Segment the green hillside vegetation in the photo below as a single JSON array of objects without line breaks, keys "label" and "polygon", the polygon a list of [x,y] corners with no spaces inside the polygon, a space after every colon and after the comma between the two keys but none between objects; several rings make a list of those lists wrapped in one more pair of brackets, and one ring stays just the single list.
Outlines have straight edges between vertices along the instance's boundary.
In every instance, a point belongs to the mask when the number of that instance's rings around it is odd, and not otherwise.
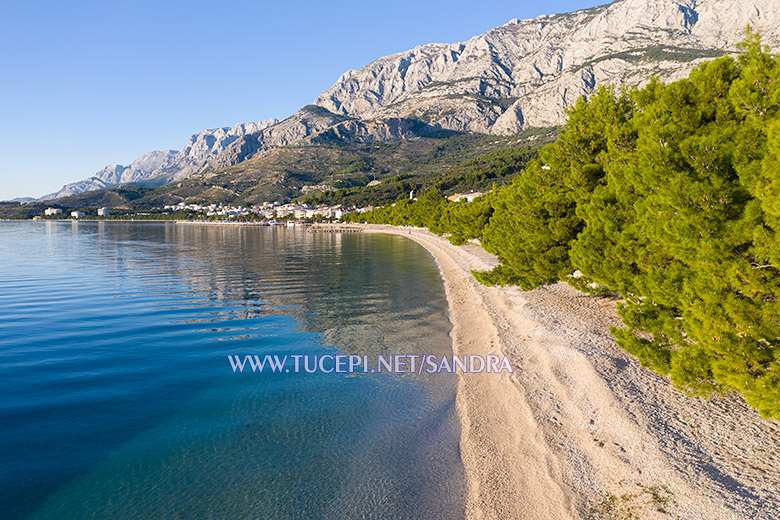
[{"label": "green hillside vegetation", "polygon": [[412,201],[351,218],[358,220],[427,226],[434,232],[449,233],[456,244],[468,238],[481,238],[485,249],[497,255],[501,265],[492,271],[474,274],[487,284],[518,284],[526,290],[563,279],[585,291],[618,293],[623,299],[618,310],[625,326],[611,330],[619,345],[651,368],[671,378],[676,386],[692,394],[737,391],[765,417],[780,419],[780,109],[780,65],[755,35],[749,33],[737,58],[723,57],[701,65],[686,79],[665,85],[655,80],[640,90],[611,91],[603,88],[570,109],[568,122],[555,143],[548,146],[508,185],[470,204],[446,202],[435,189]]},{"label": "green hillside vegetation", "polygon": [[[188,202],[229,202],[247,205],[270,201],[286,201],[294,199],[310,203],[320,203],[354,205],[382,204],[396,200],[400,196],[432,184],[442,173],[459,164],[493,151],[505,149],[518,144],[528,147],[554,139],[555,129],[544,130],[508,137],[442,132],[436,136],[419,137],[388,143],[352,143],[342,139],[332,139],[319,136],[310,143],[279,148],[261,157],[256,157],[216,172],[205,172],[182,181],[181,186],[172,185],[164,186],[157,191],[158,196],[164,193],[182,197]],[[381,185],[367,186],[373,181],[380,181]],[[215,187],[224,191],[214,192]]]},{"label": "green hillside vegetation", "polygon": [[655,45],[655,46],[633,49],[606,55],[590,60],[578,66],[571,71],[574,72],[607,60],[618,59],[634,63],[641,63],[671,60],[679,62],[688,62],[702,58],[714,58],[723,56],[724,51],[716,49],[700,49],[673,47],[665,45]]},{"label": "green hillside vegetation", "polygon": [[[486,187],[494,182],[505,183],[515,171],[506,169],[479,173],[487,166],[479,161],[468,163],[484,155],[483,161],[515,161],[534,156],[535,148],[554,139],[556,129],[535,129],[526,133],[510,137],[445,132],[388,143],[351,143],[344,139],[319,139],[304,145],[293,145],[276,149],[261,157],[257,157],[218,171],[207,171],[178,182],[155,188],[132,185],[80,194],[55,201],[24,204],[0,202],[0,218],[31,218],[42,213],[46,207],[53,206],[68,210],[108,207],[126,212],[148,211],[184,201],[188,203],[227,203],[248,205],[271,201],[304,200],[308,202],[353,205],[384,204],[408,195],[409,191],[432,186],[443,174],[449,178],[441,184],[443,190],[454,191]],[[505,149],[515,146],[519,150],[506,155]],[[500,150],[498,157],[484,156]],[[375,179],[380,185],[366,186]]]},{"label": "green hillside vegetation", "polygon": [[[410,191],[435,189],[447,194],[468,191],[487,191],[494,185],[504,185],[513,179],[529,161],[536,157],[541,146],[532,140],[533,144],[517,146],[484,153],[474,158],[449,166],[453,157],[464,156],[463,151],[456,154],[437,148],[429,152],[422,163],[406,164],[403,169],[404,173],[385,179],[381,184],[373,186],[359,186],[328,191],[318,195],[304,198],[305,203],[343,204],[361,207],[384,204],[403,198],[407,198]],[[541,142],[549,142],[550,136]]]}]

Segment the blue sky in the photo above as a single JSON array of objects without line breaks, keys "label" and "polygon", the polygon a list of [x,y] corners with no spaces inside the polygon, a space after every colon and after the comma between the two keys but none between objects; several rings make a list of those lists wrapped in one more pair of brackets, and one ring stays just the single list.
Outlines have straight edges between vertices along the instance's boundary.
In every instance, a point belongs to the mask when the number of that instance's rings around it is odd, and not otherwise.
[{"label": "blue sky", "polygon": [[543,14],[573,11],[606,2],[597,0],[499,1],[434,1],[252,2],[148,1],[45,2],[5,0],[0,21],[0,200],[23,196],[40,196],[60,188],[63,184],[89,177],[108,163],[127,164],[146,151],[181,148],[189,136],[201,130],[276,117],[285,118],[312,101],[348,69],[362,67],[377,58],[425,43],[462,41],[516,18],[530,18]]}]

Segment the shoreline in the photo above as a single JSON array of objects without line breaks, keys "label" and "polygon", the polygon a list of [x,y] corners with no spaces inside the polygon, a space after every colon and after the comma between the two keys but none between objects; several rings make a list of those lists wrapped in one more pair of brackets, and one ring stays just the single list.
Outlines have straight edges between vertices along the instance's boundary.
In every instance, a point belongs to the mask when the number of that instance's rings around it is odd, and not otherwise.
[{"label": "shoreline", "polygon": [[637,360],[616,346],[608,327],[620,325],[613,299],[588,296],[563,283],[525,292],[516,287],[485,287],[476,281],[470,271],[495,267],[497,259],[474,243],[454,247],[448,240],[419,228],[400,228],[375,224],[315,224],[307,229],[392,234],[413,240],[431,254],[440,272],[448,304],[453,355],[507,355],[511,362],[514,374],[459,374],[454,406],[460,423],[460,454],[465,477],[467,519],[583,519],[778,520],[780,512],[780,422],[764,420],[738,396],[713,397],[709,400],[687,396],[674,388],[667,379],[640,366]]},{"label": "shoreline", "polygon": [[497,260],[477,245],[456,246],[426,230],[371,224],[354,224],[365,232],[394,234],[415,241],[432,255],[440,272],[448,301],[453,353],[457,355],[500,354],[510,356],[514,374],[460,374],[455,405],[461,424],[461,457],[467,482],[466,517],[470,519],[536,519],[617,518],[715,520],[780,518],[780,423],[764,420],[737,396],[714,397],[709,400],[688,396],[675,389],[667,379],[640,366],[637,360],[617,347],[609,333],[609,325],[620,325],[613,299],[588,296],[563,283],[525,292],[516,287],[487,287],[477,283],[470,271],[493,268]]}]

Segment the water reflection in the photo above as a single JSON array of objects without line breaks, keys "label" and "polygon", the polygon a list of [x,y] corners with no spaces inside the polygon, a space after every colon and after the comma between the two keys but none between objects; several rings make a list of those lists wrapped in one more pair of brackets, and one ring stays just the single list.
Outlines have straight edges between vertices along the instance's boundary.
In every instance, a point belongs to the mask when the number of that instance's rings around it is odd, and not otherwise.
[{"label": "water reflection", "polygon": [[449,349],[446,304],[437,271],[423,249],[401,238],[381,235],[307,233],[303,230],[155,224],[45,222],[1,225],[0,289],[12,297],[0,300],[0,323],[7,331],[0,348],[0,507],[30,518],[133,518],[174,516],[224,518],[462,517],[462,480],[458,450],[458,429],[453,410],[454,379],[449,376],[232,374],[225,355],[239,353],[446,353]]}]

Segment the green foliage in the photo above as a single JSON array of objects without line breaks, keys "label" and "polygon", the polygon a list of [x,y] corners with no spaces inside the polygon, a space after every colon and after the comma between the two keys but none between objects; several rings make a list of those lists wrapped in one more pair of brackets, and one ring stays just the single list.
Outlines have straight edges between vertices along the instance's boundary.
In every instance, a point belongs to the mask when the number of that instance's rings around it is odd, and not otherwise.
[{"label": "green foliage", "polygon": [[[393,160],[395,168],[404,172],[399,174],[382,178],[380,184],[372,186],[357,186],[339,189],[304,198],[304,202],[312,204],[342,204],[360,207],[383,205],[394,201],[412,191],[419,192],[432,188],[448,194],[473,190],[486,192],[493,184],[502,185],[508,183],[519,173],[528,162],[538,156],[539,144],[523,145],[491,150],[491,147],[509,143],[508,139],[491,137],[490,143],[483,143],[485,137],[465,136],[450,137],[424,153],[401,161],[394,159],[399,154],[393,150],[386,150],[367,159],[374,170],[381,169],[384,161]],[[541,136],[549,138],[551,134],[549,130]]]},{"label": "green foliage", "polygon": [[471,190],[484,191],[490,188],[493,184],[504,184],[512,180],[523,168],[530,161],[538,157],[538,148],[529,146],[521,146],[485,153],[474,159],[462,162],[454,166],[438,178],[431,186],[444,192],[456,193]]},{"label": "green foliage", "polygon": [[399,226],[434,227],[439,219],[446,201],[441,192],[435,189],[429,189],[417,201],[407,198],[402,198],[393,204],[365,213],[354,213],[346,215],[342,220],[348,222],[384,223]]},{"label": "green foliage", "polygon": [[493,213],[490,195],[484,195],[471,202],[463,200],[456,202],[448,202],[441,209],[439,217],[428,226],[431,231],[438,234],[448,233],[450,242],[456,245],[461,245],[472,239],[481,239],[483,230],[487,225]]},{"label": "green foliage", "polygon": [[[498,185],[517,175],[527,163],[538,155],[538,147],[524,146],[514,147],[492,151],[452,166],[427,186],[412,182],[409,176],[399,175],[386,180],[370,189],[375,193],[381,193],[380,201],[392,195],[396,202],[394,206],[387,206],[367,213],[347,215],[345,221],[423,226],[438,234],[447,234],[452,243],[459,245],[471,239],[480,239],[494,211],[490,194],[483,196],[470,203],[465,201],[451,202],[444,199],[443,192],[496,189]],[[460,140],[448,140],[442,147],[432,151],[429,155],[438,157],[440,153],[451,153],[451,148],[459,146]],[[410,191],[423,191],[417,204],[406,200]],[[377,197],[362,201],[368,205],[378,204]],[[362,191],[366,193],[369,189],[357,188],[352,193]],[[321,196],[316,202],[322,201]]]},{"label": "green foliage", "polygon": [[666,45],[658,45],[648,47],[631,49],[598,57],[588,61],[578,66],[575,71],[580,70],[586,67],[605,61],[617,59],[638,64],[651,62],[665,61],[688,62],[702,58],[717,58],[724,54],[722,50],[714,49],[700,49],[673,47]]},{"label": "green foliage", "polygon": [[601,88],[588,103],[581,98],[569,112],[568,124],[555,143],[543,149],[539,160],[533,162],[506,188],[497,193],[493,203],[494,213],[484,232],[483,247],[498,257],[501,265],[495,273],[482,275],[480,279],[490,283],[518,283],[524,290],[556,281],[573,270],[569,255],[570,243],[583,228],[583,221],[576,213],[577,204],[587,199],[604,176],[604,165],[609,159],[608,153],[615,143],[625,139],[624,128],[627,119],[632,112],[633,104],[627,92],[616,98],[610,90]]},{"label": "green foliage", "polygon": [[567,125],[556,142],[548,146],[509,184],[472,204],[427,203],[428,219],[414,219],[413,202],[390,213],[404,222],[425,222],[434,232],[449,233],[453,243],[481,237],[484,248],[497,256],[501,264],[492,271],[473,274],[486,284],[517,284],[527,289],[564,279],[584,290],[608,290],[624,297],[618,309],[624,325],[611,331],[620,345],[647,366],[670,377],[677,387],[694,394],[737,391],[765,417],[780,418],[780,63],[749,31],[737,60],[725,56],[697,67],[686,79],[666,85],[654,80],[641,90],[610,91],[602,88],[587,101],[579,101],[570,111]]},{"label": "green foliage", "polygon": [[621,293],[627,300],[618,309],[626,327],[614,332],[620,346],[637,356],[643,363],[670,376],[677,386],[698,395],[715,391],[738,391],[766,417],[780,417],[780,263],[777,246],[777,205],[780,174],[776,164],[780,144],[777,140],[780,67],[751,33],[744,43],[740,59],[722,58],[698,67],[688,78],[666,86],[655,82],[636,94],[637,111],[631,122],[634,139],[613,153],[605,168],[607,181],[595,189],[591,199],[581,202],[576,211],[586,224],[571,248],[571,261],[589,279]]},{"label": "green foliage", "polygon": [[432,188],[425,191],[416,202],[405,197],[392,204],[363,213],[352,213],[344,216],[341,221],[348,222],[378,223],[402,226],[426,227],[431,231],[440,235],[447,235],[452,244],[461,245],[471,239],[481,239],[483,231],[493,212],[490,194],[480,196],[470,203],[463,200],[456,202],[448,201],[438,189]]},{"label": "green foliage", "polygon": [[372,159],[359,156],[351,156],[346,161],[346,165],[333,173],[338,174],[359,173],[372,171],[371,160]]}]

